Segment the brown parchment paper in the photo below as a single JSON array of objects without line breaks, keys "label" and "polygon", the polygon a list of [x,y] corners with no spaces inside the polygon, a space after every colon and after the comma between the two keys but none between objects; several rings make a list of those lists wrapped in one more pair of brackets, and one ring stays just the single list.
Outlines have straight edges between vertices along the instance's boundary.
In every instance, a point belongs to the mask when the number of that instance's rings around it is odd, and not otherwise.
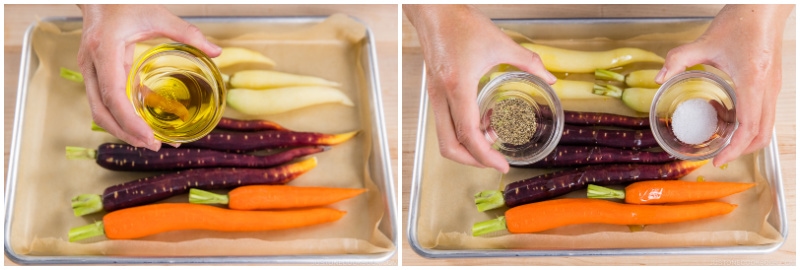
[{"label": "brown parchment paper", "polygon": [[[719,200],[739,205],[729,215],[682,223],[645,226],[643,230],[634,232],[627,226],[594,224],[566,226],[539,233],[513,235],[504,231],[480,237],[472,237],[471,228],[474,223],[495,218],[504,214],[506,207],[481,213],[475,208],[473,195],[484,190],[502,189],[509,183],[548,172],[553,170],[512,168],[508,174],[504,175],[492,169],[481,169],[459,164],[444,158],[439,153],[433,112],[428,108],[428,116],[425,128],[424,164],[422,169],[417,229],[418,241],[423,248],[452,250],[467,249],[520,249],[543,250],[635,248],[695,247],[702,246],[751,246],[775,243],[783,240],[780,232],[767,221],[775,201],[770,190],[774,189],[765,178],[763,170],[772,168],[759,168],[758,158],[764,151],[743,156],[728,164],[727,169],[714,168],[710,163],[686,176],[682,180],[693,181],[702,176],[708,181],[745,182],[755,182],[757,186],[745,192],[729,196]],[[584,40],[533,40],[539,43],[574,49],[601,50],[627,46],[645,48],[664,56],[669,49],[691,40],[702,32],[703,28],[676,34],[650,35],[624,40],[612,40],[600,38]],[[603,112],[637,116],[637,113],[627,108],[620,99],[608,98],[600,101],[562,100],[565,110]],[[580,74],[554,74],[559,77],[579,80],[593,78]],[[635,64],[624,69],[661,68],[658,64]],[[571,192],[563,197],[585,197],[585,190]],[[507,31],[515,40],[520,41],[524,36]],[[686,34],[695,36],[687,39]]]},{"label": "brown parchment paper", "polygon": [[[63,32],[51,23],[40,22],[32,37],[34,51],[40,62],[31,82],[25,106],[20,158],[10,242],[14,252],[24,255],[71,255],[98,254],[132,256],[219,256],[345,254],[361,254],[386,252],[396,249],[391,239],[378,228],[384,213],[384,196],[374,183],[368,168],[373,138],[367,87],[360,61],[366,30],[363,25],[344,15],[333,15],[320,24],[287,24],[258,28],[262,31],[232,37],[223,26],[205,25],[200,29],[220,46],[240,46],[258,51],[275,60],[277,70],[317,76],[342,83],[340,89],[352,99],[357,106],[323,105],[266,117],[294,130],[333,133],[362,130],[355,138],[318,155],[319,165],[311,171],[292,181],[288,185],[368,188],[367,193],[330,206],[348,213],[336,222],[303,228],[269,232],[225,233],[194,230],[165,233],[136,240],[110,240],[97,238],[79,243],[68,243],[66,234],[70,228],[87,224],[102,219],[102,213],[81,217],[72,216],[70,197],[84,193],[101,193],[107,186],[158,173],[115,172],[103,169],[90,160],[65,160],[64,146],[96,147],[103,142],[119,141],[108,134],[90,131],[91,115],[83,85],[59,78],[59,67],[77,70],[76,58],[80,39],[80,31]],[[228,108],[224,114],[229,117],[248,118]],[[187,202],[187,195],[167,199],[172,202]]]}]

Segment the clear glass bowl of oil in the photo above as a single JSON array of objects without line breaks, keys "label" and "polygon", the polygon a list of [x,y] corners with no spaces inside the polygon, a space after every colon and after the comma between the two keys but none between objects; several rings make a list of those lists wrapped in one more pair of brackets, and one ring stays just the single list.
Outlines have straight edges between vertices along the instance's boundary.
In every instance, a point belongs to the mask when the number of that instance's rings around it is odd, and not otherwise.
[{"label": "clear glass bowl of oil", "polygon": [[216,66],[207,55],[198,49],[188,45],[179,43],[166,43],[154,47],[142,54],[134,63],[129,73],[126,92],[137,114],[153,129],[154,135],[158,140],[169,143],[185,143],[197,140],[208,134],[220,121],[224,109],[226,90],[221,74]]},{"label": "clear glass bowl of oil", "polygon": [[564,114],[560,101],[551,87],[541,79],[531,74],[523,72],[507,72],[491,80],[483,86],[478,96],[478,102],[480,117],[480,128],[487,140],[491,143],[493,148],[501,153],[511,165],[526,165],[541,160],[553,151],[560,139],[564,128]]}]

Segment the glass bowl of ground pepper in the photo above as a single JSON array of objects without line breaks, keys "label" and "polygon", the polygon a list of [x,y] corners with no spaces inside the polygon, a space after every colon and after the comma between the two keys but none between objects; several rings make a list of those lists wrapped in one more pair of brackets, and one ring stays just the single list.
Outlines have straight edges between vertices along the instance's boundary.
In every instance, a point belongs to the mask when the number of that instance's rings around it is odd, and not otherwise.
[{"label": "glass bowl of ground pepper", "polygon": [[702,160],[712,158],[720,152],[729,144],[734,132],[738,126],[736,119],[736,96],[733,87],[725,79],[711,72],[694,70],[681,73],[669,79],[659,88],[654,97],[650,110],[650,119],[651,129],[659,145],[666,151],[677,158],[685,160]]},{"label": "glass bowl of ground pepper", "polygon": [[549,85],[541,79],[531,74],[523,72],[507,72],[487,82],[481,90],[477,99],[481,118],[480,128],[494,149],[503,154],[511,165],[525,165],[533,163],[542,159],[554,149],[560,139],[564,126],[564,114],[560,102],[555,93]]}]

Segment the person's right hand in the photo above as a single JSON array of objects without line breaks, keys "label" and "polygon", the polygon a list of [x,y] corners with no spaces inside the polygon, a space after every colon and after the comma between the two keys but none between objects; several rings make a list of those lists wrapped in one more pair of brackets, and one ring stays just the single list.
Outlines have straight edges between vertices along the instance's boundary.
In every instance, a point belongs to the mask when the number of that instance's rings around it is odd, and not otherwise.
[{"label": "person's right hand", "polygon": [[415,26],[419,37],[426,67],[427,79],[427,90],[435,116],[440,151],[442,156],[460,163],[480,167],[490,167],[505,173],[510,169],[508,163],[500,153],[492,148],[479,129],[479,113],[476,99],[479,80],[496,65],[506,63],[542,78],[549,84],[555,83],[556,78],[545,69],[538,55],[518,45],[487,18],[473,7],[464,5],[404,5],[404,10],[411,23]]},{"label": "person's right hand", "polygon": [[769,143],[774,125],[776,104],[781,85],[781,50],[783,29],[794,6],[766,5],[728,5],[723,8],[703,35],[694,42],[674,48],[667,55],[665,65],[655,79],[660,83],[691,66],[698,64],[709,64],[727,73],[733,81],[737,98],[736,114],[739,125],[730,142],[713,160],[714,166],[720,166],[737,158],[741,155],[751,153],[764,147]]},{"label": "person's right hand", "polygon": [[217,57],[221,52],[221,48],[209,42],[197,27],[172,14],[162,6],[142,5],[80,5],[83,16],[83,32],[78,57],[78,64],[83,75],[93,119],[97,124],[116,137],[134,146],[147,148],[156,151],[161,148],[161,142],[155,139],[152,129],[136,114],[126,95],[126,80],[133,61],[133,50],[136,42],[158,37],[164,37],[196,47],[211,57]]}]

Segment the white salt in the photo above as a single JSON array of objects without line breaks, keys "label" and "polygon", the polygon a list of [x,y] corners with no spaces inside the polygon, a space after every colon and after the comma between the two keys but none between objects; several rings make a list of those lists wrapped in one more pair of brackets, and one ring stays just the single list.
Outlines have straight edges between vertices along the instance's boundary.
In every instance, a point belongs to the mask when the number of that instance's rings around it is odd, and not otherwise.
[{"label": "white salt", "polygon": [[690,99],[678,105],[672,116],[672,130],[676,137],[682,142],[688,144],[700,144],[708,140],[714,133],[717,127],[717,114],[715,109],[710,103],[703,99]]}]

